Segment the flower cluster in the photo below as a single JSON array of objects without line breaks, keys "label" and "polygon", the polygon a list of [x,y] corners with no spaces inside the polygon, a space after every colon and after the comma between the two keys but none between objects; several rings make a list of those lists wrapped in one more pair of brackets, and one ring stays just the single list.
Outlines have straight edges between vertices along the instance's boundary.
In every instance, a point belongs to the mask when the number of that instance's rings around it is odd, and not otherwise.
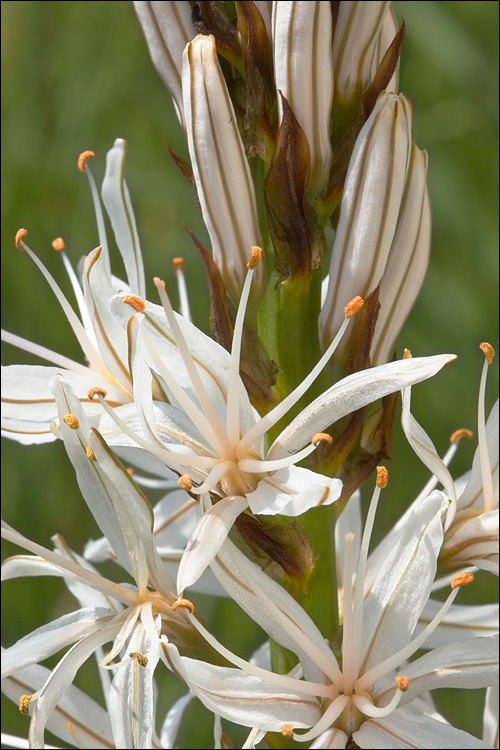
[{"label": "flower cluster", "polygon": [[[452,435],[452,447],[443,459],[411,412],[411,387],[436,376],[456,355],[395,356],[396,340],[422,285],[430,252],[430,208],[426,184],[427,156],[411,139],[412,104],[398,89],[398,65],[406,25],[399,28],[390,2],[134,2],[154,66],[171,94],[188,147],[190,164],[171,153],[192,188],[210,239],[211,253],[192,235],[207,272],[212,339],[192,323],[181,258],[174,261],[182,312],[175,312],[162,279],[153,278],[158,299],[149,302],[137,226],[125,178],[126,142],[118,138],[108,153],[100,197],[90,166],[94,152],[82,152],[77,165],[88,178],[97,219],[98,243],[75,273],[60,237],[52,244],[64,261],[77,303],[77,312],[19,229],[14,244],[32,259],[52,289],[81,346],[85,364],[4,331],[2,339],[52,364],[2,367],[2,435],[26,445],[60,440],[74,469],[80,492],[103,536],[89,542],[80,556],[57,534],[46,548],[2,522],[2,537],[29,552],[3,561],[3,580],[44,575],[62,578],[79,606],[21,638],[2,653],[2,689],[29,718],[28,747],[44,748],[46,729],[76,747],[174,748],[185,711],[195,699],[213,714],[215,748],[230,746],[221,720],[247,729],[243,747],[362,747],[492,747],[497,741],[498,627],[495,604],[459,605],[453,602],[478,569],[498,576],[498,403],[485,419],[486,373],[495,356],[491,344],[480,344],[485,358],[479,393],[477,449],[469,475],[454,480],[447,467],[465,431]],[[404,437],[433,476],[392,529],[370,553],[377,504],[385,490],[399,393]],[[268,641],[248,660],[228,649],[206,623],[195,592],[231,598]],[[431,690],[487,688],[483,740],[453,726],[434,706]],[[183,683],[187,692],[167,708],[158,698],[160,669]],[[101,686],[90,696],[72,684],[80,666],[94,657]],[[112,274],[105,216],[109,219],[126,274],[123,280]],[[362,531],[359,489],[376,471],[376,483]],[[444,587],[452,587],[444,603],[431,595]],[[145,492],[163,493],[154,509]],[[53,668],[40,663],[64,650]]]}]

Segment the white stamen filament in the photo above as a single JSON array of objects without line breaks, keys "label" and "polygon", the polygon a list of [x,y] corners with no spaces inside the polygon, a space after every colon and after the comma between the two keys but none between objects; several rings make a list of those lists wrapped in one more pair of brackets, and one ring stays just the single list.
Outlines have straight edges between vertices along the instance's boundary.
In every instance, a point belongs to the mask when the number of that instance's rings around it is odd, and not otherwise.
[{"label": "white stamen filament", "polygon": [[226,428],[229,441],[233,446],[239,441],[240,437],[239,390],[241,382],[239,372],[243,329],[246,307],[248,302],[252,279],[254,272],[252,268],[248,268],[239,303],[236,318],[232,342],[227,395]]},{"label": "white stamen filament", "polygon": [[346,695],[338,695],[328,708],[320,719],[312,729],[303,734],[298,734],[294,732],[293,738],[298,741],[303,742],[311,740],[318,736],[328,729],[340,716],[350,701],[350,697]]},{"label": "white stamen filament", "polygon": [[[191,399],[159,356],[143,324],[141,327],[141,335],[151,357],[159,373],[177,401],[180,407],[209,442],[214,450],[220,455],[223,451],[226,441],[221,442],[221,435],[222,427],[218,421],[215,424],[210,422],[206,415]],[[215,431],[212,427],[216,427]]]},{"label": "white stamen filament", "polygon": [[186,283],[185,276],[182,266],[179,265],[175,267],[175,272],[177,283],[180,305],[180,310],[181,314],[187,321],[192,322]]},{"label": "white stamen filament", "polygon": [[363,695],[354,695],[352,699],[354,704],[359,711],[366,716],[374,718],[382,718],[387,716],[395,710],[399,703],[403,695],[403,691],[398,688],[387,705],[379,707],[374,704]]},{"label": "white stamen filament", "polygon": [[195,454],[177,454],[169,451],[160,444],[158,446],[143,438],[128,427],[127,423],[118,416],[115,411],[106,402],[101,394],[97,394],[99,401],[106,412],[121,430],[140,446],[156,456],[166,463],[173,462],[179,465],[200,468],[211,468],[218,463],[218,459],[208,456],[199,456]]},{"label": "white stamen filament", "polygon": [[110,581],[72,561],[67,559],[28,539],[2,522],[1,536],[7,540],[33,553],[62,570],[65,575],[85,585],[90,585],[107,595],[131,605],[137,604],[140,600],[138,594]]},{"label": "white stamen filament", "polygon": [[343,687],[345,693],[351,694],[353,689],[355,678],[353,659],[353,620],[354,616],[353,605],[353,546],[354,534],[351,532],[345,534],[344,555],[343,590],[343,618],[342,661],[342,670],[344,678]]},{"label": "white stamen filament", "polygon": [[352,665],[353,675],[358,676],[362,653],[364,590],[364,584],[369,545],[374,524],[381,489],[376,483],[372,496],[364,528],[357,568],[353,610],[352,659]]},{"label": "white stamen filament", "polygon": [[290,456],[279,459],[271,460],[243,459],[238,462],[238,468],[242,471],[250,473],[262,473],[275,471],[296,464],[308,456],[316,450],[318,445],[310,444],[300,451]]},{"label": "white stamen filament", "polygon": [[439,611],[427,626],[406,646],[388,658],[365,673],[356,683],[356,688],[357,692],[363,692],[387,675],[407,660],[418,650],[437,627],[445,616],[458,594],[460,586],[451,591],[447,599]]},{"label": "white stamen filament", "polygon": [[30,248],[22,241],[22,246],[29,256],[37,266],[47,281],[63,310],[84,353],[96,372],[97,372],[107,379],[111,380],[112,378],[101,358],[99,353],[95,348],[88,335],[86,330],[69,303],[63,293],[56,281],[42,262]]},{"label": "white stamen filament", "polygon": [[155,284],[158,290],[159,296],[175,341],[180,353],[203,412],[212,426],[212,430],[216,433],[219,444],[224,447],[224,452],[227,456],[231,456],[234,452],[207,393],[178,323],[176,319],[163,283],[159,279],[155,279]]},{"label": "white stamen filament", "polygon": [[320,683],[316,683],[309,681],[304,681],[285,675],[274,673],[250,663],[239,657],[225,647],[208,631],[204,627],[194,615],[188,612],[188,618],[198,631],[209,644],[213,646],[215,650],[236,666],[241,668],[247,673],[262,679],[267,683],[306,695],[327,698],[331,697],[331,688]]},{"label": "white stamen filament", "polygon": [[1,334],[1,340],[25,351],[71,371],[77,372],[85,376],[95,376],[95,371],[52,350],[23,338],[17,335],[2,329]]},{"label": "white stamen filament", "polygon": [[289,411],[308,389],[326,365],[344,334],[351,318],[346,318],[340,328],[337,334],[322,357],[304,380],[286,397],[245,434],[239,444],[238,449],[243,452],[249,448],[258,440],[284,416]]},{"label": "white stamen filament", "polygon": [[207,477],[201,485],[197,487],[193,487],[191,491],[195,494],[202,494],[208,492],[215,487],[218,483],[229,470],[234,467],[234,463],[230,461],[222,461],[224,462],[219,462],[212,468]]},{"label": "white stamen filament", "polygon": [[96,185],[87,159],[84,165],[84,171],[87,176],[91,192],[94,208],[99,239],[99,243],[102,248],[106,271],[110,277],[111,275],[111,271],[105,224],[100,200]]},{"label": "white stamen filament", "polygon": [[480,382],[478,406],[478,442],[481,472],[483,486],[484,508],[484,512],[494,510],[496,506],[491,467],[489,458],[486,434],[485,405],[485,394],[487,377],[487,373],[489,366],[488,359],[485,358]]},{"label": "white stamen filament", "polygon": [[57,254],[60,256],[73,289],[82,321],[86,331],[95,348],[98,349],[98,345],[91,319],[90,318],[83,293],[82,288],[65,250],[60,250]]}]

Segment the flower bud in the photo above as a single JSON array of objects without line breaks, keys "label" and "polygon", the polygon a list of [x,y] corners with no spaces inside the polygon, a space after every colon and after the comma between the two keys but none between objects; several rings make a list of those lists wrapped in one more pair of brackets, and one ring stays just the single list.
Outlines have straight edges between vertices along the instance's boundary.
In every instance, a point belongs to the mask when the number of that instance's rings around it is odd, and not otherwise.
[{"label": "flower bud", "polygon": [[[234,303],[238,302],[246,274],[248,256],[252,245],[262,246],[258,220],[254,187],[244,148],[237,125],[236,117],[218,61],[214,37],[198,35],[186,48],[184,54],[182,87],[187,138],[201,211],[211,240],[213,257],[220,271],[227,291]],[[252,294],[263,294],[266,280],[265,264],[261,263],[256,272]]]},{"label": "flower bud", "polygon": [[273,51],[276,89],[284,95],[308,142],[310,154],[310,168],[308,193],[312,198],[323,188],[328,178],[332,156],[330,137],[330,116],[333,97],[332,40],[332,14],[329,2],[281,2],[273,4]]},{"label": "flower bud", "polygon": [[358,295],[364,298],[372,292],[383,277],[397,228],[398,220],[404,195],[411,149],[411,105],[405,96],[383,93],[377,101],[372,113],[360,132],[349,165],[340,210],[340,216],[332,251],[327,296],[319,317],[319,328],[322,347],[326,348],[342,323],[344,302]]},{"label": "flower bud", "polygon": [[179,121],[184,126],[181,77],[182,65],[182,53],[187,43],[196,36],[196,32],[191,19],[191,9],[189,3],[180,1],[168,2],[151,2],[135,1],[134,7],[146,41],[152,62],[165,86],[171,92]]}]

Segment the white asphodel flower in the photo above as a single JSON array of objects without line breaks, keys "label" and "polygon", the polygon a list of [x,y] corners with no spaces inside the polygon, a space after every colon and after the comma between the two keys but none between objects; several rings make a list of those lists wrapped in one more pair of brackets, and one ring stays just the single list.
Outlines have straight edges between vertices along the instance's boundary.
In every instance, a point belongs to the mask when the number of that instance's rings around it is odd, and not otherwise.
[{"label": "white asphodel flower", "polygon": [[4,330],[1,339],[50,362],[54,366],[16,365],[2,368],[2,435],[25,444],[47,442],[55,439],[49,427],[57,412],[49,383],[56,374],[61,373],[76,391],[89,416],[96,416],[102,412],[101,406],[86,396],[91,387],[98,386],[106,389],[109,404],[113,407],[132,401],[132,382],[128,367],[126,334],[109,309],[109,301],[118,289],[127,289],[134,294],[145,294],[144,272],[137,228],[124,175],[126,144],[125,140],[117,139],[107,156],[106,171],[102,187],[102,195],[127,275],[126,283],[111,275],[108,247],[102,210],[94,180],[88,165],[88,159],[94,156],[93,152],[84,152],[79,159],[79,168],[88,175],[95,209],[100,246],[93,250],[84,261],[82,279],[79,281],[64,251],[64,243],[60,237],[52,244],[61,255],[78,303],[79,315],[75,312],[54,278],[25,242],[26,230],[19,230],[16,237],[16,245],[30,256],[47,280],[75,334],[86,360],[86,365]]},{"label": "white asphodel flower", "polygon": [[478,444],[470,472],[454,480],[447,466],[456,449],[458,439],[464,434],[460,429],[452,437],[453,443],[445,459],[441,459],[429,436],[410,412],[411,388],[405,389],[403,395],[402,426],[411,446],[433,475],[430,481],[405,513],[371,556],[371,568],[374,573],[394,543],[395,539],[407,522],[412,511],[434,488],[439,482],[451,503],[446,516],[444,542],[439,556],[438,569],[440,575],[446,575],[468,566],[474,566],[498,575],[499,510],[498,506],[499,426],[499,404],[497,399],[486,422],[485,415],[485,396],[487,372],[493,360],[494,351],[490,344],[484,343],[480,345],[485,357],[479,389],[478,412]]},{"label": "white asphodel flower", "polygon": [[[131,343],[130,358],[134,388],[134,403],[114,410],[108,407],[100,389],[94,390],[111,419],[102,418],[100,429],[108,442],[116,450],[137,448],[131,462],[140,465],[141,454],[154,455],[181,477],[181,486],[197,496],[211,491],[218,501],[200,521],[185,554],[181,589],[192,584],[211,561],[238,516],[248,508],[255,514],[297,516],[315,506],[333,503],[340,496],[342,483],[295,465],[314,451],[319,441],[331,438],[322,431],[342,417],[404,386],[431,377],[454,357],[447,355],[395,362],[353,374],[338,382],[302,411],[281,433],[267,451],[265,441],[267,434],[303,396],[325,366],[348,325],[350,317],[362,303],[359,298],[346,307],[345,320],[333,342],[311,372],[293,392],[260,419],[251,405],[238,372],[245,310],[260,249],[254,248],[240,300],[230,354],[173,311],[161,280],[155,280],[164,307],[158,307],[131,295],[117,295],[110,304],[117,317],[122,316]],[[168,402],[155,402],[151,389],[154,381],[167,396]]]},{"label": "white asphodel flower", "polygon": [[[344,535],[344,582],[339,604],[343,613],[341,652],[332,651],[310,618],[285,591],[250,562],[228,539],[212,563],[212,570],[229,593],[281,646],[293,650],[299,658],[304,678],[276,674],[244,661],[223,647],[189,614],[194,625],[236,668],[205,665],[179,655],[176,649],[162,640],[164,659],[183,676],[193,692],[210,708],[231,721],[266,731],[279,731],[314,748],[346,747],[352,740],[359,748],[388,747],[409,747],[487,748],[484,742],[436,718],[419,696],[442,686],[466,689],[493,686],[498,678],[498,636],[470,639],[439,647],[408,663],[431,635],[451,607],[460,586],[473,580],[470,573],[455,575],[449,597],[426,629],[417,635],[413,632],[431,591],[443,537],[443,520],[450,502],[441,492],[433,492],[416,510],[382,566],[366,600],[363,583],[370,536],[380,489],[385,486],[387,472],[379,468],[376,487],[368,515],[356,569],[353,557],[353,534]],[[297,707],[297,719],[279,726],[280,703],[302,693],[302,713]],[[268,700],[253,700],[253,684],[268,684]],[[309,710],[309,731],[298,732],[305,723],[304,711]],[[210,504],[208,496],[202,502]]]},{"label": "white asphodel flower", "polygon": [[[63,440],[85,499],[99,526],[105,534],[120,569],[120,575],[131,582],[117,583],[102,576],[95,568],[69,548],[60,537],[53,537],[55,550],[48,550],[2,523],[2,537],[32,552],[35,556],[20,555],[7,559],[2,565],[2,580],[44,575],[62,577],[80,605],[78,609],[38,628],[3,652],[2,675],[9,696],[22,701],[21,709],[32,714],[29,733],[30,748],[43,747],[44,728],[61,729],[61,712],[67,709],[66,731],[71,733],[78,747],[161,747],[155,735],[155,696],[154,671],[158,663],[160,635],[205,658],[212,652],[188,620],[185,608],[178,608],[176,588],[155,548],[151,507],[125,468],[116,458],[97,431],[92,428],[73,389],[60,378],[54,378],[53,386],[59,417],[54,429]],[[94,654],[98,657],[106,711],[89,700],[80,701],[76,690],[66,694],[80,666]],[[71,646],[51,671],[34,665]],[[22,687],[26,680],[37,688],[32,696]],[[111,644],[105,656],[101,649],[106,644]]]}]

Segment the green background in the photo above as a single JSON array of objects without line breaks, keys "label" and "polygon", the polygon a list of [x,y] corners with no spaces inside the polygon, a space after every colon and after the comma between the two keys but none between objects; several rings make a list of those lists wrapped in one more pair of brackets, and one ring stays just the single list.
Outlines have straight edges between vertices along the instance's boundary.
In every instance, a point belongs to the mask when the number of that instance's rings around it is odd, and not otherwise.
[{"label": "green background", "polygon": [[[29,259],[17,251],[12,240],[19,226],[29,229],[29,243],[68,290],[59,261],[49,244],[55,236],[63,236],[74,263],[99,243],[86,179],[76,168],[77,155],[87,148],[97,152],[92,168],[98,184],[103,176],[106,152],[118,136],[129,142],[127,178],[137,218],[147,274],[149,299],[155,299],[152,276],[163,276],[174,300],[176,296],[170,259],[184,255],[195,322],[208,331],[206,285],[202,266],[183,228],[184,223],[208,244],[203,224],[194,207],[191,192],[167,153],[167,144],[186,159],[187,150],[168,95],[152,66],[130,2],[2,2],[2,327],[80,360],[80,350],[49,288]],[[403,46],[400,89],[414,102],[414,139],[429,152],[429,182],[433,212],[433,241],[431,265],[419,300],[398,341],[398,352],[408,346],[414,356],[454,351],[459,359],[433,380],[414,389],[414,412],[443,454],[451,432],[462,425],[475,431],[479,377],[483,359],[477,345],[485,339],[498,347],[498,239],[497,235],[498,167],[498,2],[395,2],[396,13],[406,18],[408,32]],[[43,545],[50,545],[50,535],[59,531],[76,551],[98,532],[77,489],[72,469],[60,444],[24,447],[3,440],[2,489],[4,520]],[[8,646],[37,626],[70,610],[73,601],[60,582],[39,580],[8,582],[3,588],[3,645]],[[378,515],[375,532],[380,537],[419,491],[428,475],[403,442],[398,427],[394,460],[390,463],[391,482]],[[201,611],[225,644],[247,657],[262,639],[232,602],[216,606],[207,599],[200,602]],[[458,726],[480,734],[481,690],[473,696],[455,690],[447,706],[438,693],[438,704]],[[181,747],[211,744],[208,711],[190,709],[177,744]],[[2,730],[26,735],[28,720],[5,699]],[[483,574],[472,592],[464,591],[461,601],[488,600],[493,577]],[[452,468],[456,476],[468,468],[476,445],[474,440],[462,446]],[[162,706],[185,690],[161,668],[157,669],[171,692],[162,689]],[[3,364],[37,361],[10,346],[2,345]],[[492,365],[486,402],[489,411],[497,392],[498,364]],[[76,684],[92,686],[92,670],[84,668]],[[243,735],[230,728],[235,747]],[[17,551],[6,543],[4,555]]]}]

